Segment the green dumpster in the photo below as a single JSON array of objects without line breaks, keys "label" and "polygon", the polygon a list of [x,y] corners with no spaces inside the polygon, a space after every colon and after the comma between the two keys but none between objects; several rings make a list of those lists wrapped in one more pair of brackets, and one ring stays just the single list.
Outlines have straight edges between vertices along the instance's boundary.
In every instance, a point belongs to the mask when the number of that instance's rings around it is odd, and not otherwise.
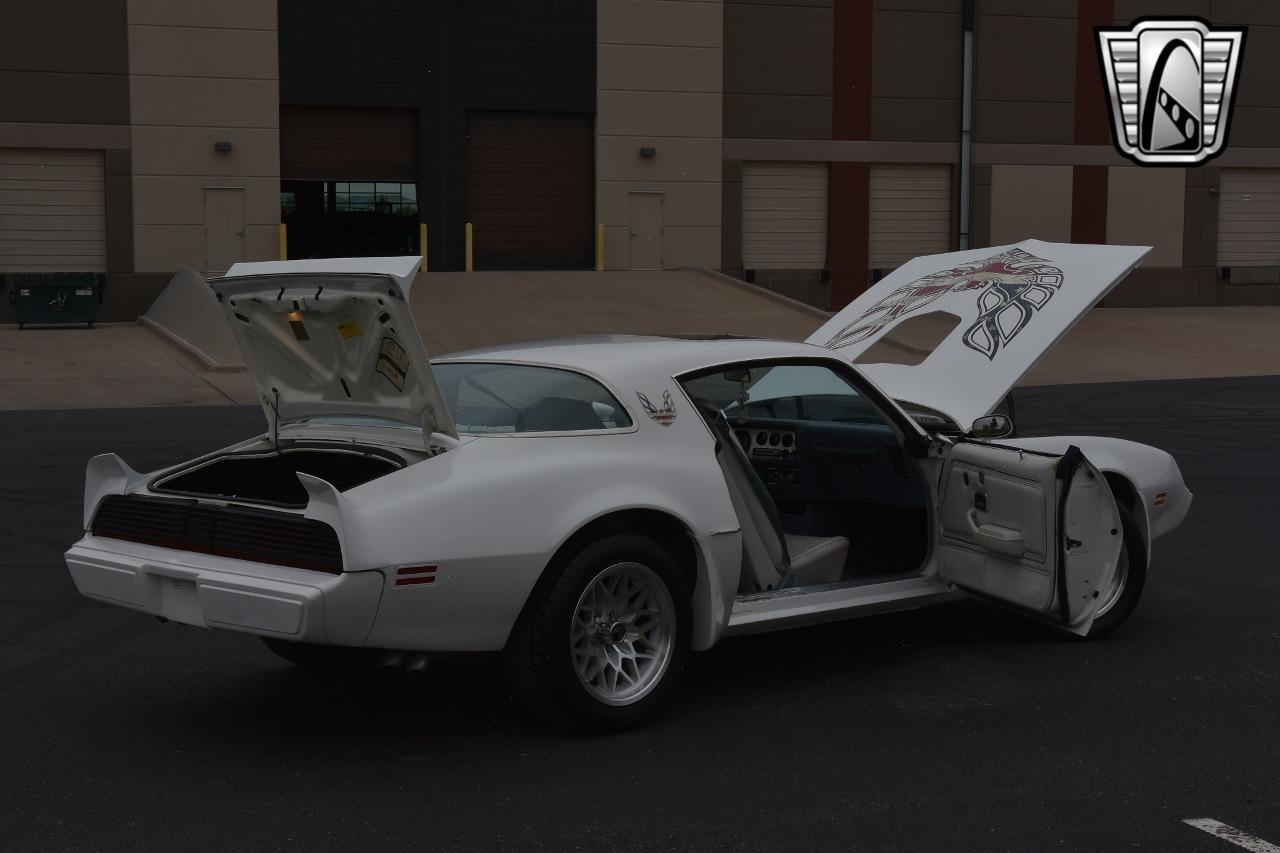
[{"label": "green dumpster", "polygon": [[96,306],[102,302],[102,278],[96,273],[15,273],[8,276],[9,301],[15,308],[16,320],[20,330],[28,323],[41,324],[87,324],[89,328],[93,328]]}]

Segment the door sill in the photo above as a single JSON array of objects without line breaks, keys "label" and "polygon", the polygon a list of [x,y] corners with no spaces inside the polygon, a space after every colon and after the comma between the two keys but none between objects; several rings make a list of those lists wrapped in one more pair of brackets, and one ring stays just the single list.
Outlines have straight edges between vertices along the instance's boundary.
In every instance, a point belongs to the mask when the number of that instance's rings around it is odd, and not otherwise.
[{"label": "door sill", "polygon": [[746,595],[735,598],[724,636],[754,633],[851,617],[915,608],[956,598],[960,595],[944,583],[918,576],[903,579],[875,581],[853,581],[784,589]]}]

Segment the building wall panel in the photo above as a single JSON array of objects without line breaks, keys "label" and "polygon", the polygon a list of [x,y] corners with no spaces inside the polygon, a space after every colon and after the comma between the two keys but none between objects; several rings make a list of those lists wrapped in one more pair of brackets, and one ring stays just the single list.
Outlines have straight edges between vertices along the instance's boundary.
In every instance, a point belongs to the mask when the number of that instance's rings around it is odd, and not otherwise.
[{"label": "building wall panel", "polygon": [[1046,4],[981,4],[975,29],[975,142],[1066,143],[1073,142],[1076,45],[1076,25],[1073,8],[1070,17],[1058,17],[1062,9]]},{"label": "building wall panel", "polygon": [[[724,9],[721,2],[671,2],[667,0],[602,0],[597,4],[596,133],[596,218],[605,228],[604,261],[607,269],[626,269],[631,264],[631,193],[663,193],[660,257],[667,267],[684,266],[719,267],[721,242],[723,43]],[[653,156],[642,156],[641,149],[653,149]],[[691,110],[704,109],[695,119]]]},{"label": "building wall panel", "polygon": [[[279,228],[279,155],[278,44],[274,1],[232,0],[219,4],[175,3],[129,0],[129,51],[133,189],[140,202],[133,207],[135,272],[165,275],[179,267],[206,268],[204,187],[243,187],[245,260],[266,260],[277,256],[276,247],[248,239],[249,231]],[[230,142],[231,151],[215,151],[216,142]]]},{"label": "building wall panel", "polygon": [[962,55],[961,3],[955,2],[937,4],[935,10],[877,8],[873,13],[874,38],[872,44],[872,139],[902,141],[949,141],[957,139],[960,131]]},{"label": "building wall panel", "polygon": [[1108,171],[1106,222],[1106,242],[1111,244],[1152,246],[1153,250],[1141,264],[1145,267],[1177,267],[1182,265],[1183,251],[1184,201],[1186,193],[1186,170],[1178,168],[1151,169],[1135,167],[1111,167]]},{"label": "building wall panel", "polygon": [[1003,245],[1033,238],[1055,242],[1069,242],[1071,234],[1071,206],[1073,171],[1070,165],[993,165],[991,169],[990,218],[989,242],[993,245]]},{"label": "building wall panel", "polygon": [[833,80],[833,10],[831,0],[789,4],[759,3],[744,0],[728,0],[724,5],[724,122],[726,138],[752,138],[831,139],[831,103]]}]

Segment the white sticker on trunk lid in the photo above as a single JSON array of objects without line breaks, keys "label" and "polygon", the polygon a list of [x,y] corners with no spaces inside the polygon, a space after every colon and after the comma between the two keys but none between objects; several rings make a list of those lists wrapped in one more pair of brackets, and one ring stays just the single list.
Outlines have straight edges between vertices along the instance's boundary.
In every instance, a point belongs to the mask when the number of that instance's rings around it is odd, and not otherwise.
[{"label": "white sticker on trunk lid", "polygon": [[380,350],[376,364],[376,372],[384,376],[398,390],[403,390],[408,368],[409,361],[406,351],[393,339],[389,337],[384,337],[381,342]]}]

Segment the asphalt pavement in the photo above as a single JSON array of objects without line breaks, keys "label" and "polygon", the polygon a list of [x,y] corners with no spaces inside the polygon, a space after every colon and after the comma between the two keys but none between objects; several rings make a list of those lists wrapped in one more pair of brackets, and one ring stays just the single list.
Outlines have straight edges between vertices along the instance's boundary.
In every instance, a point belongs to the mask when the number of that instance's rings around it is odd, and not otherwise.
[{"label": "asphalt pavement", "polygon": [[1132,619],[1108,640],[1084,643],[1056,639],[1006,613],[975,602],[727,641],[694,659],[685,685],[663,716],[644,729],[610,737],[575,737],[531,723],[507,697],[493,656],[442,658],[423,676],[392,673],[321,679],[287,667],[250,637],[167,624],[77,596],[60,554],[78,535],[84,462],[111,449],[142,471],[221,446],[264,428],[259,410],[235,406],[2,412],[0,423],[0,850],[255,850],[674,849],[942,851],[1145,850],[1231,853],[1232,844],[1182,823],[1208,817],[1280,845],[1280,562],[1276,554],[1280,465],[1280,377],[1060,386],[1019,391],[1017,412],[1022,433],[1114,434],[1173,451],[1196,498],[1187,522],[1156,545],[1146,595]]}]

